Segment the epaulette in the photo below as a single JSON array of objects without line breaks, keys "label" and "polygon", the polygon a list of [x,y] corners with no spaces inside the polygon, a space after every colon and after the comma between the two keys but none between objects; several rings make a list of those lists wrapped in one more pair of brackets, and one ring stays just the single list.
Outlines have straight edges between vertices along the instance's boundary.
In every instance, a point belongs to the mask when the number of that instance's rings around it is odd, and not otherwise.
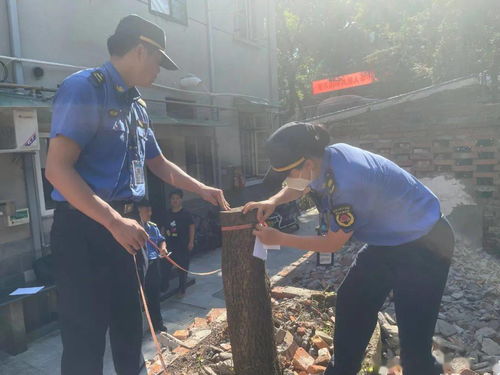
[{"label": "epaulette", "polygon": [[157,224],[153,222],[149,221],[148,220],[148,224],[155,226],[157,226]]},{"label": "epaulette", "polygon": [[141,105],[143,107],[147,109],[147,105],[145,101],[141,98],[139,98],[138,100],[137,98],[137,103]]},{"label": "epaulette", "polygon": [[102,85],[105,81],[105,76],[103,72],[101,70],[97,69],[93,71],[89,77],[89,81],[91,82],[93,86],[98,87]]}]

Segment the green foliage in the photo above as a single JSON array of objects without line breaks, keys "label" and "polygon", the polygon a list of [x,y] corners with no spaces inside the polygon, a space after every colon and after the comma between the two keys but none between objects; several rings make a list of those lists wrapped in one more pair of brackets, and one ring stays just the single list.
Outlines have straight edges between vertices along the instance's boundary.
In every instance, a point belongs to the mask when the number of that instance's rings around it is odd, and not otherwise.
[{"label": "green foliage", "polygon": [[374,70],[380,81],[376,86],[375,96],[386,96],[486,70],[498,69],[500,61],[500,1],[494,0],[277,0],[278,14],[278,48],[279,76],[283,97],[291,114],[297,108],[301,111],[303,106],[313,102],[309,84],[312,80],[328,78],[361,70]]}]

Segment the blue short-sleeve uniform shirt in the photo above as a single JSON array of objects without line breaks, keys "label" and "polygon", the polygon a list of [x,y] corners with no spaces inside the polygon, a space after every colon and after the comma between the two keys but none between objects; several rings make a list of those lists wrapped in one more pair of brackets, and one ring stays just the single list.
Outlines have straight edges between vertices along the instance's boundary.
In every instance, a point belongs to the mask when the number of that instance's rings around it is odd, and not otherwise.
[{"label": "blue short-sleeve uniform shirt", "polygon": [[[105,201],[128,200],[140,200],[145,194],[144,161],[158,156],[161,152],[150,125],[150,121],[144,103],[135,87],[128,87],[118,72],[111,63],[107,62],[101,68],[81,70],[65,79],[57,92],[54,100],[51,133],[51,139],[60,135],[70,138],[79,145],[81,152],[74,168],[95,193]],[[61,193],[54,188],[52,198],[57,201],[66,201]]]},{"label": "blue short-sleeve uniform shirt", "polygon": [[[158,227],[155,223],[149,221],[144,224],[145,231],[148,233],[150,239],[157,245],[165,241],[165,237],[161,234]],[[146,243],[147,251],[147,255],[149,260],[153,260],[159,257],[158,251],[153,247],[149,241]]]},{"label": "blue short-sleeve uniform shirt", "polygon": [[345,144],[334,144],[325,149],[320,178],[312,182],[310,186],[316,199],[324,225],[334,232],[341,230],[348,232],[352,231],[355,238],[371,245],[382,246],[394,246],[413,241],[427,234],[441,217],[439,200],[430,190],[412,175],[389,160],[379,155]]}]

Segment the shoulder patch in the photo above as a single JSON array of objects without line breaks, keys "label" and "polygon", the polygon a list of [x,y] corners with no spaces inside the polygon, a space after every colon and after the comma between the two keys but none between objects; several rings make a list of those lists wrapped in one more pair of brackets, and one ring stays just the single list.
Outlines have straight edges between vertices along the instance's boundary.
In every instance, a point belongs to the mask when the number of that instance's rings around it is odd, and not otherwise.
[{"label": "shoulder patch", "polygon": [[334,175],[332,170],[330,169],[325,173],[324,182],[324,188],[327,193],[332,194],[334,193],[336,186]]},{"label": "shoulder patch", "polygon": [[105,82],[105,78],[104,73],[100,70],[94,70],[89,77],[90,82],[96,87],[98,87],[102,85]]},{"label": "shoulder patch", "polygon": [[348,205],[342,205],[344,206],[339,206],[332,208],[331,212],[334,217],[337,224],[342,228],[350,228],[355,222],[355,217],[352,211],[352,207]]},{"label": "shoulder patch", "polygon": [[145,101],[141,98],[139,98],[138,100],[137,98],[137,103],[142,106],[142,107],[147,108],[147,105]]}]

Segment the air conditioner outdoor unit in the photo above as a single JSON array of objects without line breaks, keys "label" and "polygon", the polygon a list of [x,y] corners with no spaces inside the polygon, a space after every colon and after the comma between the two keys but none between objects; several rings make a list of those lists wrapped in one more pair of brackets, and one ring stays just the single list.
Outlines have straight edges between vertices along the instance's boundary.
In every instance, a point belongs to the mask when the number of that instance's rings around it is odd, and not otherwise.
[{"label": "air conditioner outdoor unit", "polygon": [[38,126],[37,113],[36,109],[26,108],[21,109],[13,109],[3,113],[7,116],[0,116],[0,152],[29,152],[38,151],[40,146],[39,145]]}]

